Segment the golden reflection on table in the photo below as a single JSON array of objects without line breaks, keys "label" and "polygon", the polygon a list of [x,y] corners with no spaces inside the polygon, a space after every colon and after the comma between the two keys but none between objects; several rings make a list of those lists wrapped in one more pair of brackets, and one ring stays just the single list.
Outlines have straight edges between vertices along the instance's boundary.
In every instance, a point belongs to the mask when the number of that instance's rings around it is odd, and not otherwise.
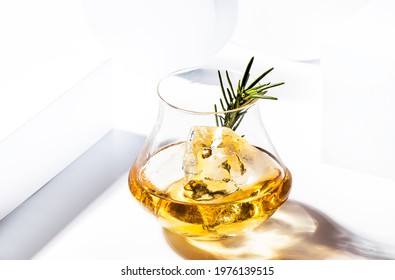
[{"label": "golden reflection on table", "polygon": [[164,235],[168,243],[174,251],[184,258],[196,260],[219,259],[228,259],[232,260],[243,259],[292,259],[305,260],[328,259],[395,259],[395,249],[362,238],[352,233],[336,223],[324,214],[304,204],[295,201],[289,200],[267,221],[251,232],[221,240],[202,241],[184,237],[164,229]]}]

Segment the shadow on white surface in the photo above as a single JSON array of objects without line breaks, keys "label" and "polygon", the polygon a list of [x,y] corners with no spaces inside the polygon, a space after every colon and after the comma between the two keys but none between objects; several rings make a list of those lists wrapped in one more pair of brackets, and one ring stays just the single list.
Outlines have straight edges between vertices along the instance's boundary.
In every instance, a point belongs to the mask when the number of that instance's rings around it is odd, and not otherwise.
[{"label": "shadow on white surface", "polygon": [[283,259],[292,260],[353,259],[370,259],[374,260],[395,259],[395,247],[363,238],[351,232],[320,211],[300,202],[289,200],[267,221],[252,231],[241,235],[220,240],[205,241],[182,237],[164,229],[164,235],[169,245],[183,258],[196,260],[209,259],[228,259],[232,260],[245,259]]},{"label": "shadow on white surface", "polygon": [[145,140],[142,136],[119,130],[112,130],[78,158],[7,216],[0,221],[0,259],[30,259],[83,210],[128,170]]}]

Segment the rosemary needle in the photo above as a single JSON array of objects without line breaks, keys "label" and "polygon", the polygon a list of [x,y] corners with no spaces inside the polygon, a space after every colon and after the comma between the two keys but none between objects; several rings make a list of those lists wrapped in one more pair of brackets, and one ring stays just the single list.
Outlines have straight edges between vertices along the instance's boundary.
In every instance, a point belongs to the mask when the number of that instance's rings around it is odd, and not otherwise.
[{"label": "rosemary needle", "polygon": [[[248,108],[229,112],[232,110],[243,108],[257,99],[262,99],[277,100],[277,98],[272,96],[267,95],[268,89],[282,85],[283,82],[271,84],[272,83],[258,84],[262,79],[274,69],[273,67],[263,73],[251,83],[247,85],[250,75],[250,71],[255,57],[252,57],[247,65],[244,73],[242,79],[238,81],[237,87],[235,93],[228,71],[225,71],[228,87],[224,87],[224,82],[220,71],[218,70],[219,81],[222,93],[222,98],[220,98],[220,106],[225,113],[223,115],[215,114],[216,125],[230,128],[235,131],[238,127],[246,114]],[[216,113],[219,111],[215,103],[214,108]]]}]

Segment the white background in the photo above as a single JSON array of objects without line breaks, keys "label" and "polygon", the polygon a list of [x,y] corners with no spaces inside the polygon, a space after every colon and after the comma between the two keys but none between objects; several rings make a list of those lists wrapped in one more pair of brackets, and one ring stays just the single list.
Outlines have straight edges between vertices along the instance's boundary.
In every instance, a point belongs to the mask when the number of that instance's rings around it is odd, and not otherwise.
[{"label": "white background", "polygon": [[[256,58],[256,73],[274,66],[273,80],[282,80],[286,82],[278,102],[262,105],[262,117],[275,146],[294,176],[292,199],[306,203],[322,211],[352,231],[373,240],[395,245],[395,210],[393,200],[395,195],[394,166],[393,142],[380,143],[377,139],[394,139],[395,132],[392,111],[394,101],[394,57],[392,53],[394,24],[392,17],[395,6],[389,1],[299,1],[282,1],[240,1],[238,10],[228,9],[225,17],[216,13],[211,1],[158,1],[89,1],[14,0],[0,2],[0,141],[5,139],[17,129],[108,58],[113,58],[114,76],[114,127],[143,135],[148,134],[156,119],[156,83],[163,75],[180,67],[202,65],[219,65],[242,70],[246,62],[253,54]],[[180,258],[166,246],[154,219],[140,209],[127,192],[125,177],[96,201],[43,250],[37,257],[43,259],[124,259],[175,259]],[[336,141],[326,141],[324,137],[351,115],[363,115],[371,97],[378,103],[370,117],[374,126],[359,123],[359,118],[352,119],[354,123],[340,131]],[[361,83],[370,80],[375,85],[380,85],[380,95],[370,91],[376,87],[356,87],[359,78],[335,75],[338,70],[350,65],[353,61],[349,74],[354,75],[352,68],[359,69],[366,67],[367,71],[359,71]],[[122,232],[115,241],[112,229],[99,234],[100,240],[106,240],[99,249],[95,238],[88,238],[98,230],[103,222]],[[142,233],[127,222],[129,214],[140,221],[148,231]],[[385,58],[372,70],[364,61],[377,61],[376,56]],[[349,147],[361,152],[349,154],[339,153],[339,147]],[[346,133],[359,126],[377,130]],[[364,156],[364,150],[376,155],[373,161]],[[388,170],[385,175],[376,173],[377,167]],[[121,245],[128,242],[131,250],[124,251]],[[359,98],[363,89],[370,90],[365,93],[368,98]],[[218,27],[218,17],[228,23]],[[343,99],[343,88],[347,89],[348,98]],[[325,103],[329,96],[339,101]],[[363,136],[371,145],[358,141]],[[336,155],[323,159],[322,154]],[[131,232],[135,234],[134,239],[128,239]],[[356,58],[350,61],[349,51]]]}]

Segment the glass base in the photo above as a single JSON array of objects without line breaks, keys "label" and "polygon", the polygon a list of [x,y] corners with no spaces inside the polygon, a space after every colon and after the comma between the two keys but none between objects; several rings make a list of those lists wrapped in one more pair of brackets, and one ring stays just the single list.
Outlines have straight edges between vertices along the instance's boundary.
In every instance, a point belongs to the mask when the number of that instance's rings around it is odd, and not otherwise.
[{"label": "glass base", "polygon": [[184,258],[197,260],[208,259],[228,259],[232,260],[243,259],[295,259],[304,260],[327,259],[395,259],[395,251],[387,246],[363,239],[348,231],[336,223],[324,214],[304,204],[292,200],[286,202],[271,218],[252,231],[240,235],[219,240],[202,241],[178,235],[165,229],[164,234],[166,240],[175,252]]}]

